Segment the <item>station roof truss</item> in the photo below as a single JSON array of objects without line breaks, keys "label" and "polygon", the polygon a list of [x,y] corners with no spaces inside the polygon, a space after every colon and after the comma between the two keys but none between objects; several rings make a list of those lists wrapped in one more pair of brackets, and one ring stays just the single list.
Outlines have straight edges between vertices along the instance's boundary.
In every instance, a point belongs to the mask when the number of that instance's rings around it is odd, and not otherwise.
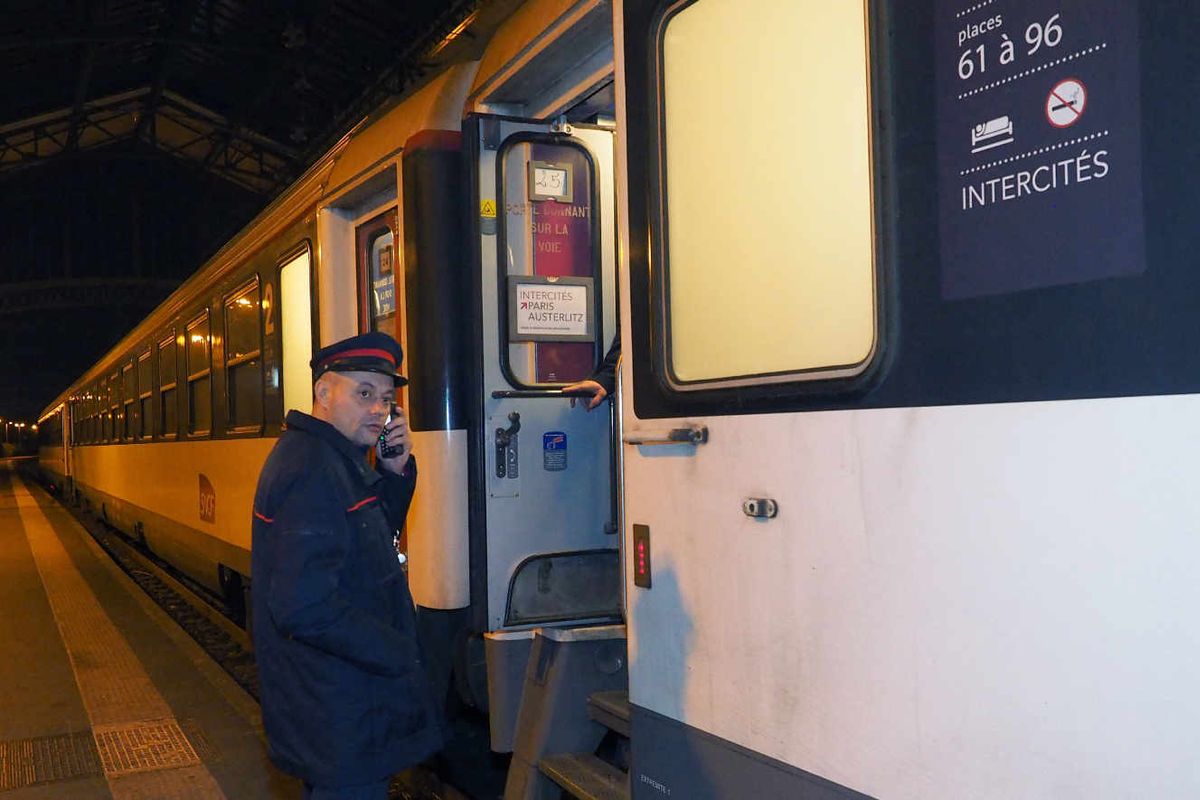
[{"label": "station roof truss", "polygon": [[469,39],[471,22],[488,3],[478,0],[158,0],[12,0],[0,18],[0,118],[0,177],[67,157],[85,157],[121,143],[146,146],[199,167],[264,196],[276,195],[348,128],[457,49],[446,45],[457,38]]}]

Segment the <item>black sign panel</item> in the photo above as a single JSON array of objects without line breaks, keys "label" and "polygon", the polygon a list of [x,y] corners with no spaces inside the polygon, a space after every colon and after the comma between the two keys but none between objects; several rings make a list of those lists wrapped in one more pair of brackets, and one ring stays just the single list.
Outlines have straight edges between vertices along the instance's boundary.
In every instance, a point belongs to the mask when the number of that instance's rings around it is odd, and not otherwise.
[{"label": "black sign panel", "polygon": [[938,176],[943,297],[955,299],[1142,273],[1145,269],[1141,174],[1139,78],[1136,3],[1122,0],[937,0]]}]

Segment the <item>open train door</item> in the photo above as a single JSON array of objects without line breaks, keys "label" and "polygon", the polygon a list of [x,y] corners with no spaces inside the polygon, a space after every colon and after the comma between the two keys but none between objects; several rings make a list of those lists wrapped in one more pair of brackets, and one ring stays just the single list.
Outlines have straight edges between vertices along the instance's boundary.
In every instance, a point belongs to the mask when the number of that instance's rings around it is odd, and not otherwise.
[{"label": "open train door", "polygon": [[[589,378],[599,367],[616,334],[615,243],[612,131],[598,126],[541,123],[484,115],[467,118],[468,146],[477,162],[474,193],[479,247],[479,402],[480,415],[472,514],[472,601],[476,630],[485,631],[492,749],[515,752],[508,797],[525,796],[510,785],[533,775],[543,744],[523,740],[517,717],[540,705],[543,721],[524,725],[547,732],[559,730],[552,719],[565,707],[576,728],[586,721],[585,699],[531,698],[524,665],[586,629],[589,671],[596,651],[605,665],[598,678],[606,688],[625,687],[624,630],[621,623],[621,568],[613,473],[615,443],[610,404],[588,411],[563,396],[563,386]],[[560,747],[569,733],[552,733]],[[547,644],[540,633],[557,638]]]},{"label": "open train door", "polygon": [[622,244],[628,254],[628,279],[622,271],[624,532],[628,556],[627,595],[633,798],[857,797],[846,757],[859,746],[854,735],[829,736],[830,721],[847,717],[860,687],[810,647],[818,631],[832,639],[860,636],[845,619],[817,620],[825,602],[850,602],[861,586],[841,585],[837,574],[814,574],[847,534],[838,526],[845,481],[821,481],[818,476],[850,468],[842,463],[844,421],[829,414],[803,414],[809,399],[854,390],[877,363],[878,310],[865,3],[626,0],[618,5],[618,115],[623,124]]},{"label": "open train door", "polygon": [[479,168],[477,175],[480,253],[481,385],[483,478],[480,492],[486,524],[486,592],[486,619],[486,630],[612,616],[619,612],[619,571],[611,473],[612,436],[608,405],[587,413],[562,395],[563,386],[589,378],[598,368],[616,332],[612,162],[613,142],[611,130],[568,125],[561,127],[484,116],[472,118]]}]

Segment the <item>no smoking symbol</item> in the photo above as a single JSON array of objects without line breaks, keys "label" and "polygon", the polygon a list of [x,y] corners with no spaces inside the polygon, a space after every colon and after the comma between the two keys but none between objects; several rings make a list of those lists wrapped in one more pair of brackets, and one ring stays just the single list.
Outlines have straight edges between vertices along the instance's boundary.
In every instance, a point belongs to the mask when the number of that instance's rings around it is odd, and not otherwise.
[{"label": "no smoking symbol", "polygon": [[1086,105],[1087,97],[1086,87],[1078,79],[1070,78],[1058,82],[1051,90],[1047,98],[1045,108],[1047,120],[1056,128],[1066,128],[1078,121],[1082,115]]}]

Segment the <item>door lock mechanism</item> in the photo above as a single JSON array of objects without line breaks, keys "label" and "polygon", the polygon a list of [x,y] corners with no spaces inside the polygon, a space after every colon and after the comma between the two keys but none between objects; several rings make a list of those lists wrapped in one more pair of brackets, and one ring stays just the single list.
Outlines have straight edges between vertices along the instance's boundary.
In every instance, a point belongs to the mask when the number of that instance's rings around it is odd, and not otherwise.
[{"label": "door lock mechanism", "polygon": [[495,428],[495,470],[497,478],[518,478],[518,470],[517,434],[521,426],[519,413],[515,411],[508,414],[510,425],[506,428]]}]

